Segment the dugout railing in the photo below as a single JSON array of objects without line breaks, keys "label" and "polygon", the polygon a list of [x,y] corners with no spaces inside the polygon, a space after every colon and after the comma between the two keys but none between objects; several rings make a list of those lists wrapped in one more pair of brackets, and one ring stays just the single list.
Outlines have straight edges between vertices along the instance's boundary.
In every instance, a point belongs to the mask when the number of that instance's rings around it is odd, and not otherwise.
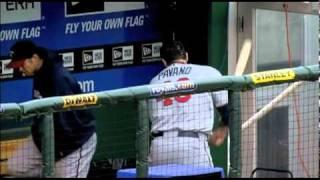
[{"label": "dugout railing", "polygon": [[25,119],[37,116],[42,118],[42,138],[44,143],[42,144],[43,166],[42,177],[51,177],[54,171],[54,155],[53,128],[52,113],[55,112],[89,108],[98,108],[102,106],[111,106],[123,102],[129,101],[138,103],[138,119],[136,133],[136,165],[138,177],[147,177],[148,173],[148,159],[149,141],[149,119],[146,109],[147,104],[146,99],[161,97],[169,97],[188,94],[224,90],[229,90],[229,105],[232,110],[230,122],[230,160],[228,177],[241,177],[243,165],[241,150],[242,143],[241,140],[241,128],[246,127],[255,122],[257,118],[263,117],[268,110],[264,109],[246,122],[243,124],[236,121],[241,121],[241,92],[248,91],[261,87],[287,83],[291,83],[291,91],[289,86],[286,93],[290,93],[294,90],[295,86],[300,86],[296,82],[309,81],[313,83],[317,83],[319,76],[319,65],[312,65],[310,66],[305,66],[253,73],[241,76],[224,76],[214,79],[204,79],[196,82],[188,81],[184,81],[173,83],[168,83],[153,85],[148,85],[136,86],[106,91],[68,96],[54,97],[32,100],[20,103],[2,103],[0,109],[0,119],[22,121]]}]

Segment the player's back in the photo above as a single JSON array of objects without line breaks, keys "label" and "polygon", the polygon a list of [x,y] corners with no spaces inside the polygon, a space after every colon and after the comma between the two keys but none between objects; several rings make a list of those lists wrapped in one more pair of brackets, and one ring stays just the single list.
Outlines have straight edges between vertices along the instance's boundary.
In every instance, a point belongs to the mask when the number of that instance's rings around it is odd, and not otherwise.
[{"label": "player's back", "polygon": [[181,64],[175,63],[162,70],[160,73],[151,80],[150,84],[153,84],[158,83],[179,81],[179,79],[183,78],[187,78],[192,81],[200,79],[218,76],[221,76],[221,73],[215,69],[209,66],[190,64]]},{"label": "player's back", "polygon": [[[213,106],[212,97],[210,93],[202,93],[200,94],[196,94],[184,95],[168,98],[160,98],[149,101],[150,113],[152,121],[151,131],[165,131],[177,129],[195,131],[210,132],[213,126]],[[198,65],[190,64],[177,64],[177,63],[169,66],[163,70],[156,76],[151,80],[150,84],[155,84],[171,82],[186,81],[194,81],[206,78],[221,76],[220,72],[211,67],[207,66]]]}]

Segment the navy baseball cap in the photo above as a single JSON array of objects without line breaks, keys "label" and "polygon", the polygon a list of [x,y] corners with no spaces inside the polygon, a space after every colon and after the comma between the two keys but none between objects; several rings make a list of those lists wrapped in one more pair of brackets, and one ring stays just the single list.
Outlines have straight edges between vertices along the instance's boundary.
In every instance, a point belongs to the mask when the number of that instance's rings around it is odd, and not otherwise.
[{"label": "navy baseball cap", "polygon": [[10,54],[11,62],[6,66],[9,68],[18,68],[22,66],[23,66],[25,60],[32,57],[35,52],[36,54],[37,48],[37,47],[32,41],[26,40],[20,40],[22,41],[17,41],[10,49]]}]

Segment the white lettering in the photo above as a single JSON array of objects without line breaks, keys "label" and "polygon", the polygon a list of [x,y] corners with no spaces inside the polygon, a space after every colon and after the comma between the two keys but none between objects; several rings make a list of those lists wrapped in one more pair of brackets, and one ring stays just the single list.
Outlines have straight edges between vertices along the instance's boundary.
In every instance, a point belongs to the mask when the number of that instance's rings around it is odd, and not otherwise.
[{"label": "white lettering", "polygon": [[123,18],[112,18],[114,19],[109,19],[105,20],[104,25],[104,29],[106,30],[111,29],[122,28],[123,26]]},{"label": "white lettering", "polygon": [[138,16],[136,16],[134,17],[130,16],[126,17],[125,26],[125,27],[129,27],[142,26],[144,22],[144,16],[142,15]]},{"label": "white lettering", "polygon": [[21,39],[29,38],[33,38],[40,37],[40,34],[41,30],[40,26],[36,26],[38,27],[24,28],[22,28],[21,33]]},{"label": "white lettering", "polygon": [[8,30],[1,30],[0,33],[0,41],[11,40],[17,40],[19,37],[19,33],[20,33],[19,29],[12,29]]},{"label": "white lettering", "polygon": [[78,81],[78,85],[79,84],[81,89],[84,93],[91,92],[95,91],[95,85],[93,80],[87,80],[83,81]]},{"label": "white lettering", "polygon": [[102,27],[102,20],[94,20],[96,21],[91,21],[81,22],[82,30],[82,32],[99,31],[101,31]]},{"label": "white lettering", "polygon": [[72,34],[77,33],[78,29],[80,23],[67,23],[65,29],[65,34]]}]

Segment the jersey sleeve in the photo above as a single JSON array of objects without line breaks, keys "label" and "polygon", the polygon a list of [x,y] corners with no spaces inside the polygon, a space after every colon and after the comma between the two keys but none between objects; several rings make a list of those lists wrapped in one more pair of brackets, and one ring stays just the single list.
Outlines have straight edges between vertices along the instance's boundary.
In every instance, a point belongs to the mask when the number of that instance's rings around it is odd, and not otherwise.
[{"label": "jersey sleeve", "polygon": [[225,105],[228,104],[228,92],[227,90],[223,90],[221,91],[217,91],[212,93],[213,95],[213,100],[216,107],[220,107]]},{"label": "jersey sleeve", "polygon": [[[219,90],[221,91],[216,91],[212,92],[213,100],[214,103],[216,107],[220,107],[225,105],[228,104],[228,91],[226,90]],[[207,73],[210,73],[212,78],[219,77],[223,76],[222,75],[219,71],[213,68],[210,67],[206,70],[210,71]]]}]

